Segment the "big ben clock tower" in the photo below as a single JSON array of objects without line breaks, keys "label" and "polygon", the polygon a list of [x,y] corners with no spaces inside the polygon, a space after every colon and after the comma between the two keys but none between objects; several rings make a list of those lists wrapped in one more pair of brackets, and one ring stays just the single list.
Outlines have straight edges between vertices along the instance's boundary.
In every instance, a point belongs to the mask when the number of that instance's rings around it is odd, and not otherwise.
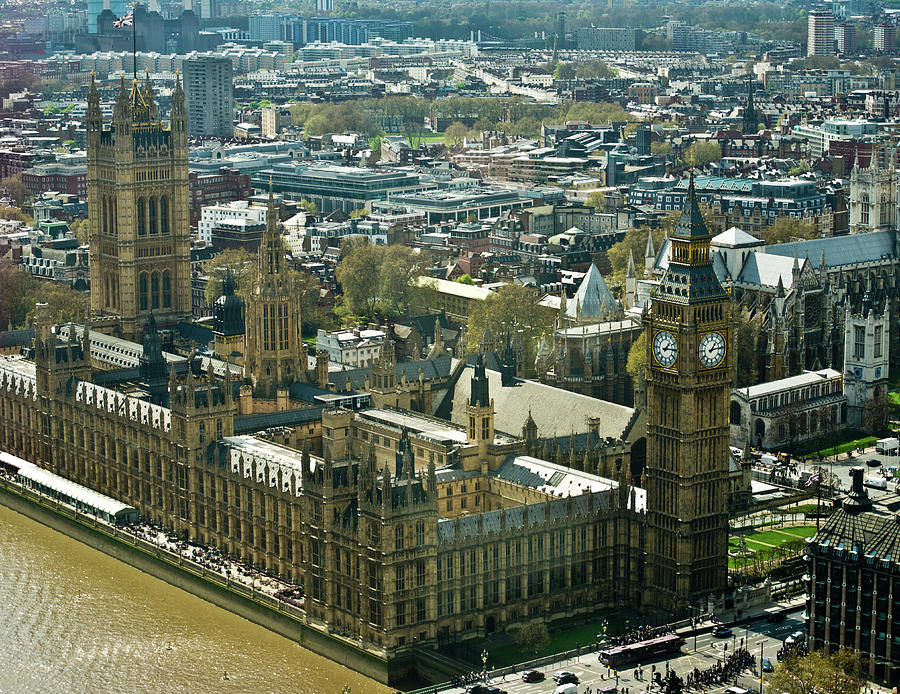
[{"label": "big ben clock tower", "polygon": [[646,320],[647,340],[647,500],[649,523],[647,550],[647,606],[666,612],[682,612],[710,596],[719,596],[727,586],[728,510],[729,404],[732,379],[731,302],[714,273],[710,245],[711,235],[702,218],[695,190],[692,172],[682,215],[669,240],[669,266],[651,302]]}]

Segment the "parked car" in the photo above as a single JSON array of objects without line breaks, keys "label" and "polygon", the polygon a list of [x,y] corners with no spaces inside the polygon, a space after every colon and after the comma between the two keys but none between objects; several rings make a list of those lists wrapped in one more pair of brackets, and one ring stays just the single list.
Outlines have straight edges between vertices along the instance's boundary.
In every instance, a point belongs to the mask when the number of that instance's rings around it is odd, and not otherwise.
[{"label": "parked car", "polygon": [[545,675],[541,672],[537,670],[529,670],[522,674],[523,681],[528,682],[540,682],[545,679]]},{"label": "parked car", "polygon": [[485,694],[507,694],[507,692],[495,686],[490,686],[487,690]]},{"label": "parked car", "polygon": [[466,694],[489,694],[489,687],[483,684],[475,683],[467,686],[465,690]]},{"label": "parked car", "polygon": [[558,684],[579,684],[579,678],[574,673],[567,671],[558,671],[552,675],[552,679]]},{"label": "parked car", "polygon": [[769,658],[763,658],[761,662],[762,672],[766,673],[770,673],[774,671],[774,668]]},{"label": "parked car", "polygon": [[722,625],[717,625],[714,629],[712,633],[714,637],[720,638],[727,637],[732,635],[732,628]]},{"label": "parked car", "polygon": [[769,612],[766,616],[767,622],[772,623],[783,622],[786,618],[786,614],[782,612]]}]

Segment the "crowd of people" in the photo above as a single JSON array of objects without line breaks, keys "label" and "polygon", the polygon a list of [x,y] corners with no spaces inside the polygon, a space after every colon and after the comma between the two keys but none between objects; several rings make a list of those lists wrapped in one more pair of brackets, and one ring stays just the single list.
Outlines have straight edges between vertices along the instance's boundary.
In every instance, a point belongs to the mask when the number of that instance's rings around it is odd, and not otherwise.
[{"label": "crowd of people", "polygon": [[777,652],[776,656],[778,661],[782,660],[789,657],[799,656],[802,657],[809,654],[808,645],[805,641],[796,641],[792,643],[783,645]]},{"label": "crowd of people", "polygon": [[160,526],[143,523],[136,523],[121,527],[124,531],[163,549],[181,556],[221,576],[271,596],[296,604],[300,602],[296,587],[266,574],[237,560],[225,555],[217,548],[207,547],[185,541],[165,532]]},{"label": "crowd of people", "polygon": [[[637,625],[625,631],[622,635],[609,637],[605,641],[605,646],[621,646],[636,643],[675,632],[674,625],[668,625],[656,627],[641,625]],[[602,639],[602,634],[597,636]]]},{"label": "crowd of people", "polygon": [[755,667],[755,657],[745,648],[738,648],[722,662],[717,663],[706,669],[695,668],[685,676],[683,684],[686,688],[698,690],[710,687],[718,687],[736,679],[743,670]]}]

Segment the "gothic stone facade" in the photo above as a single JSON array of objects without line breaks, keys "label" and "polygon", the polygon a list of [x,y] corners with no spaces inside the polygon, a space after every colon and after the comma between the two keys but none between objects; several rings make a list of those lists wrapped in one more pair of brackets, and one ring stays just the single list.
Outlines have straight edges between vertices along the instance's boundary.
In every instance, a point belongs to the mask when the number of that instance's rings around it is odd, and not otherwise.
[{"label": "gothic stone facade", "polygon": [[[436,425],[395,410],[401,424],[339,409],[323,414],[324,456],[318,457],[248,435],[233,436],[235,406],[231,381],[191,370],[182,380],[169,373],[167,407],[91,383],[90,337],[59,339],[41,314],[29,356],[0,356],[0,448],[136,507],[144,518],[221,550],[303,586],[308,622],[390,659],[403,656],[412,643],[436,644],[518,624],[634,603],[642,577],[642,492],[630,486],[626,465],[618,482],[578,473],[587,490],[564,497],[499,477],[498,469],[516,453],[518,441],[494,436],[490,403],[484,397],[471,407],[472,430],[458,432],[442,445],[429,433]],[[446,498],[471,498],[475,489],[483,501],[469,510],[445,511]]]}]

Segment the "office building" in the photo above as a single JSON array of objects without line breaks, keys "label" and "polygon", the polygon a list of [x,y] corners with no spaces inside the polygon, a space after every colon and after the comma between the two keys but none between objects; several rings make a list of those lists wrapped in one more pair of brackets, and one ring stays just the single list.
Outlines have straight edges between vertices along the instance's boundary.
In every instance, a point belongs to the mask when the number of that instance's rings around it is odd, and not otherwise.
[{"label": "office building", "polygon": [[192,57],[184,61],[184,75],[188,114],[188,132],[191,137],[206,136],[210,137],[229,138],[234,135],[233,118],[233,85],[232,62],[229,58],[208,55]]},{"label": "office building", "polygon": [[[88,0],[87,7],[88,32],[92,34],[98,33],[98,18],[105,8],[106,0]],[[109,8],[116,17],[122,17],[127,13],[128,9],[125,0],[108,0],[109,4]]]}]

